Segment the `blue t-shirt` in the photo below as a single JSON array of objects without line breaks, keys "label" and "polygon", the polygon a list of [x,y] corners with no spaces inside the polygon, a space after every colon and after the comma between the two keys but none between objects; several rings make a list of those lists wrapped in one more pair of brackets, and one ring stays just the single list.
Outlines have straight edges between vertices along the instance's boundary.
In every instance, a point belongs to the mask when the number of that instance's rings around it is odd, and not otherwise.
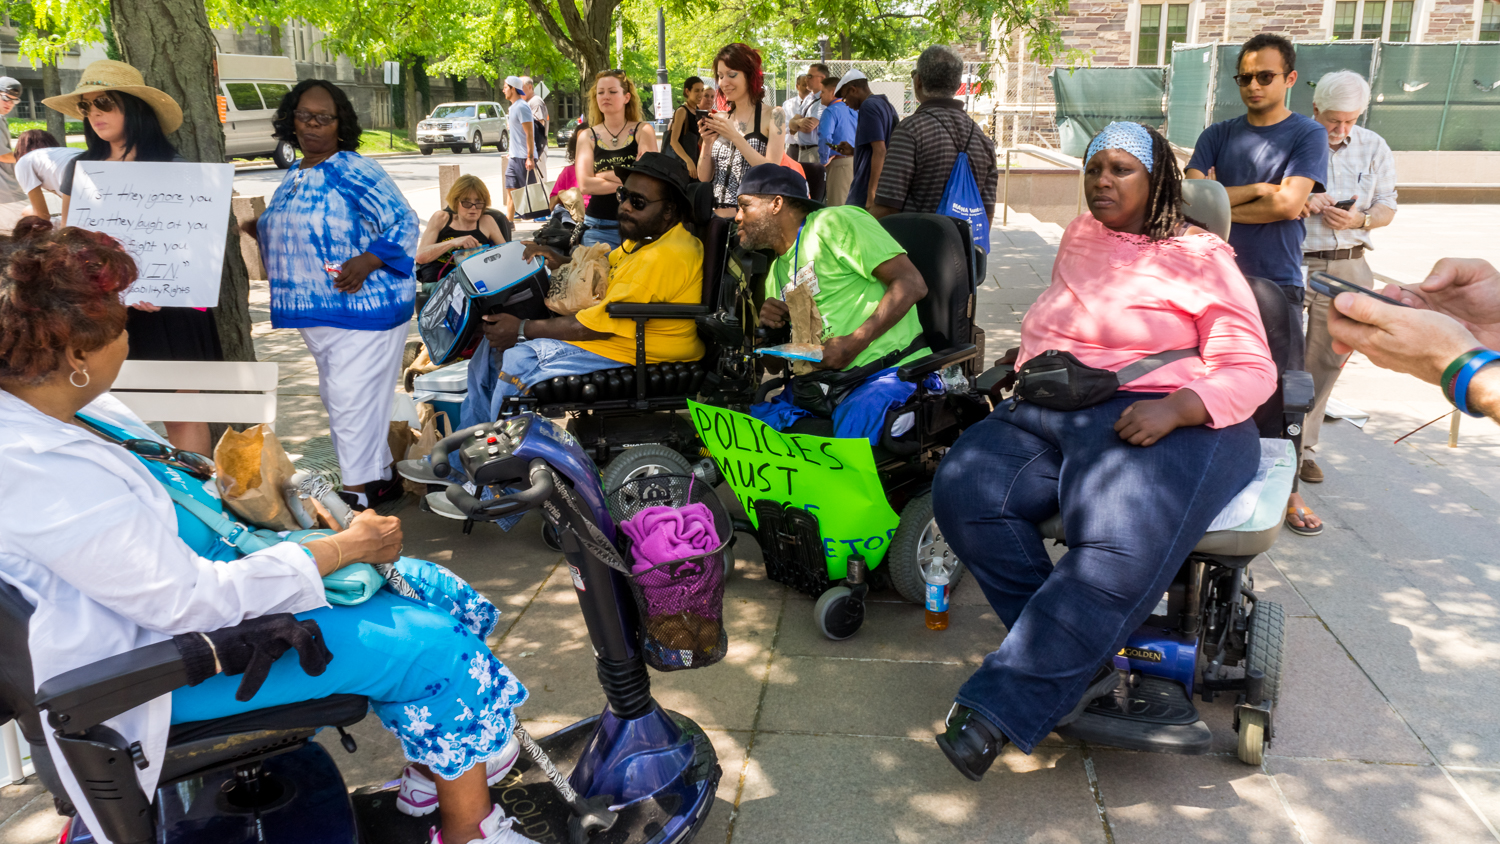
[{"label": "blue t-shirt", "polygon": [[[1296,112],[1274,125],[1261,127],[1250,125],[1245,115],[1208,126],[1200,135],[1188,168],[1207,174],[1212,166],[1217,181],[1228,187],[1262,183],[1281,184],[1286,177],[1306,177],[1315,183],[1314,192],[1321,191],[1328,169],[1329,150],[1326,130],[1313,120]],[[1302,245],[1305,233],[1304,220],[1295,219],[1263,224],[1233,223],[1229,239],[1240,270],[1247,276],[1258,276],[1285,286],[1302,286]]]},{"label": "blue t-shirt", "polygon": [[864,206],[869,192],[873,152],[871,144],[876,141],[888,143],[891,134],[897,122],[897,113],[884,94],[872,94],[860,105],[854,143],[855,151],[852,181],[846,204]]},{"label": "blue t-shirt", "polygon": [[837,100],[823,111],[818,128],[820,160],[825,166],[835,154],[831,148],[840,143],[854,144],[857,121],[857,113],[842,100]]},{"label": "blue t-shirt", "polygon": [[[527,148],[527,133],[523,124],[534,122],[533,112],[524,99],[518,99],[510,108],[507,117],[508,127],[510,135],[509,144],[509,154],[512,159],[525,159]],[[535,144],[533,144],[533,155],[535,152]]]}]

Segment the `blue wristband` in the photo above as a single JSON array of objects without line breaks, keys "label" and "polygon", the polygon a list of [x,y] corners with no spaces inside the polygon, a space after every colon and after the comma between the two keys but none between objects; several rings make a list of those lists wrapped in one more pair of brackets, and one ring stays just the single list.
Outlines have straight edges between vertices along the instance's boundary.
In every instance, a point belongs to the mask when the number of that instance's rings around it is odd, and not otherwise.
[{"label": "blue wristband", "polygon": [[1453,403],[1458,410],[1471,417],[1482,418],[1483,414],[1473,412],[1469,409],[1467,401],[1467,393],[1469,385],[1474,375],[1489,364],[1500,361],[1500,353],[1492,350],[1485,350],[1476,354],[1460,368],[1453,381]]}]

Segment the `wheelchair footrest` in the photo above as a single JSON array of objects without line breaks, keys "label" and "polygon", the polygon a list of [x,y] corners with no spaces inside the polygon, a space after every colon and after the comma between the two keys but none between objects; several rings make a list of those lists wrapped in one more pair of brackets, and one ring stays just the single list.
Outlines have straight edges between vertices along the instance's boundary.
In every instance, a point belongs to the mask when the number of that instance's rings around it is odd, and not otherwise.
[{"label": "wheelchair footrest", "polygon": [[757,520],[757,537],[761,546],[768,577],[772,580],[814,597],[820,596],[835,584],[829,576],[819,524],[815,516],[801,508],[767,500],[757,500],[752,504]]},{"label": "wheelchair footrest", "polygon": [[1074,723],[1057,729],[1059,735],[1100,745],[1140,751],[1195,755],[1207,754],[1212,744],[1212,732],[1200,718],[1184,687],[1175,681],[1137,673],[1114,693],[1095,700]]}]

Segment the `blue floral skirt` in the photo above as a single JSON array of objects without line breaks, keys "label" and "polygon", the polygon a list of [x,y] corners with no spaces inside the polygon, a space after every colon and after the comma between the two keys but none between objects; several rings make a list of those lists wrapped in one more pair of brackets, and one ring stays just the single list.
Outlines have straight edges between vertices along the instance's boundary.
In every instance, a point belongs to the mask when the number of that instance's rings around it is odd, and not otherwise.
[{"label": "blue floral skirt", "polygon": [[426,765],[444,779],[453,780],[473,766],[501,753],[516,725],[513,712],[529,695],[514,675],[492,655],[485,641],[499,619],[498,609],[464,581],[439,565],[403,557],[396,565],[407,582],[424,599],[418,602],[384,589],[362,605],[329,607],[297,615],[317,622],[333,658],[323,675],[311,678],[301,670],[296,653],[290,651],[274,664],[266,682],[252,700],[241,703],[233,697],[241,678],[218,675],[197,686],[180,688],[171,695],[173,724],[226,717],[253,710],[340,694],[366,695],[383,725],[399,738],[406,758]]}]

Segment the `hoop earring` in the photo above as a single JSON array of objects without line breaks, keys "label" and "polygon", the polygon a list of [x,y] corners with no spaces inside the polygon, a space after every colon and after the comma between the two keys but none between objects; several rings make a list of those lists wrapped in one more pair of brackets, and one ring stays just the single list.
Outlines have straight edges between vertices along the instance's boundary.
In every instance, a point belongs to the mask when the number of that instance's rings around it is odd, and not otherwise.
[{"label": "hoop earring", "polygon": [[[69,377],[69,383],[76,388],[82,389],[87,387],[91,380],[89,373],[85,370],[74,370]],[[77,384],[73,377],[81,373],[84,377],[84,384]]]}]

